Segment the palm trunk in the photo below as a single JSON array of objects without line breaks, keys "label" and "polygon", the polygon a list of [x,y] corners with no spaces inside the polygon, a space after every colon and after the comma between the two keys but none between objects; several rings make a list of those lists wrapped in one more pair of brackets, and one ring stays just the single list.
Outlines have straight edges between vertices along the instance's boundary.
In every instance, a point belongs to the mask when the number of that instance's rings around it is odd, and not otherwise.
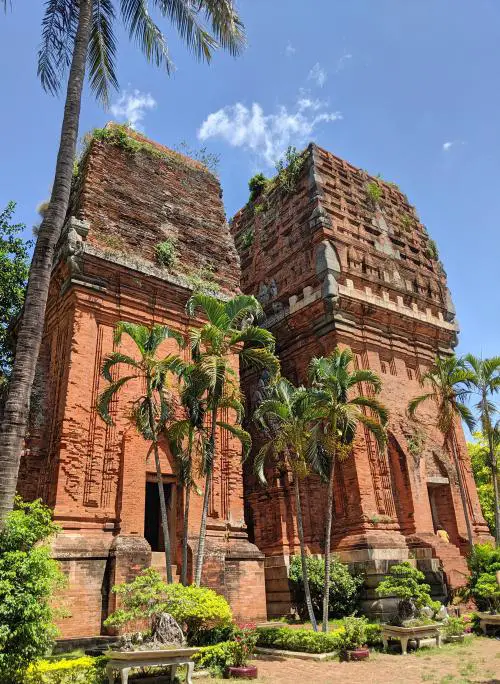
[{"label": "palm trunk", "polygon": [[296,509],[298,533],[300,545],[302,571],[306,604],[310,620],[314,631],[317,632],[317,624],[313,609],[309,585],[304,537],[303,525],[298,476],[296,474],[295,479],[295,489]]},{"label": "palm trunk", "polygon": [[186,479],[185,488],[186,493],[185,498],[183,525],[182,554],[181,579],[181,584],[187,587],[188,551],[189,514],[191,489],[191,462],[193,442],[193,428],[191,427],[189,432],[188,443],[188,451],[187,455],[189,472]]},{"label": "palm trunk", "polygon": [[498,469],[491,431],[488,431],[488,441],[492,473],[494,497],[495,513],[495,538],[496,546],[500,548],[500,498],[498,478]]},{"label": "palm trunk", "polygon": [[333,515],[333,494],[335,463],[335,455],[332,455],[328,487],[325,531],[324,560],[325,575],[324,582],[323,609],[323,624],[322,626],[323,632],[328,632],[329,625],[328,621],[329,605],[330,574],[331,556],[330,550],[332,521]]},{"label": "palm trunk", "polygon": [[457,450],[456,439],[454,431],[452,430],[449,436],[449,441],[451,446],[453,458],[458,480],[459,488],[463,510],[466,524],[468,540],[471,552],[473,549],[473,534],[470,519],[466,496],[465,486],[463,481]]},{"label": "palm trunk", "polygon": [[207,520],[214,460],[215,456],[217,410],[216,406],[212,411],[211,432],[208,447],[210,451],[210,463],[207,469],[205,481],[205,487],[202,514],[199,537],[198,549],[196,566],[195,581],[196,586],[200,586],[203,566],[205,545]]},{"label": "palm trunk", "polygon": [[171,549],[169,529],[163,482],[160,460],[158,450],[158,443],[155,435],[153,443],[157,478],[160,503],[161,521],[164,541],[167,584],[173,583],[171,557]]},{"label": "palm trunk", "polygon": [[27,427],[30,397],[43,333],[45,312],[55,246],[65,220],[69,202],[78,131],[82,92],[84,83],[87,52],[91,28],[92,0],[79,0],[79,18],[68,83],[54,182],[49,207],[40,227],[31,265],[22,318],[17,341],[15,359],[4,409],[2,428],[0,434],[0,529],[13,504],[22,450]]}]

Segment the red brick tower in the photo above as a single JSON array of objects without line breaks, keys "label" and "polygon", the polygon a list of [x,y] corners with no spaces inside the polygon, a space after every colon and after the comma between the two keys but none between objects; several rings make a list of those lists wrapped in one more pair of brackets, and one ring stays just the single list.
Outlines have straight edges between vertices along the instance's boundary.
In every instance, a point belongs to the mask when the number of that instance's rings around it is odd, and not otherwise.
[{"label": "red brick tower", "polygon": [[[397,186],[369,175],[313,144],[305,151],[305,161],[296,185],[288,192],[278,185],[248,204],[234,217],[231,228],[240,255],[243,292],[257,295],[266,310],[268,328],[275,334],[284,374],[295,382],[304,382],[310,357],[327,354],[338,344],[352,347],[357,367],[374,369],[383,379],[382,400],[390,410],[388,453],[381,452],[369,434],[359,433],[353,456],[339,467],[335,487],[335,519],[330,546],[346,561],[360,563],[368,575],[365,608],[375,613],[384,611],[372,589],[391,561],[415,557],[440,594],[441,566],[450,587],[463,583],[466,566],[463,556],[467,532],[454,467],[439,432],[433,426],[433,406],[424,406],[421,424],[412,424],[406,414],[407,402],[421,391],[419,380],[438,352],[449,353],[456,344],[458,327],[445,276],[434,245],[409,202]],[[256,544],[266,555],[266,584],[269,616],[288,612],[289,599],[286,575],[289,555],[299,551],[289,474],[271,473],[267,490],[258,485],[249,468],[244,479],[247,517]],[[306,543],[312,553],[321,553],[324,524],[325,487],[313,476],[302,482]],[[487,528],[481,514],[461,426],[455,426],[471,519],[476,536],[487,536]],[[250,374],[244,381],[250,406],[259,402],[262,379]],[[436,535],[437,528],[444,528],[450,536],[448,544]]]},{"label": "red brick tower", "polygon": [[[118,320],[166,324],[184,334],[196,323],[186,317],[185,305],[195,283],[208,278],[221,285],[222,293],[229,296],[239,290],[239,260],[225,219],[218,179],[201,164],[138,136],[121,138],[118,134],[114,139],[93,139],[80,165],[69,216],[62,235],[54,265],[43,342],[32,403],[30,436],[20,475],[19,492],[28,499],[40,496],[54,508],[56,521],[64,528],[53,547],[70,580],[65,603],[73,615],[60,623],[64,637],[96,636],[112,605],[111,587],[152,564],[163,569],[154,462],[147,456],[148,446],[127,420],[127,403],[135,394],[133,386],[121,393],[113,408],[115,426],[107,427],[96,413],[96,399],[106,384],[100,374],[103,357],[113,349],[113,328]],[[218,436],[212,501],[209,513],[206,561],[202,581],[228,596],[235,616],[246,621],[266,619],[263,556],[248,540],[244,520],[240,444],[224,429]],[[184,492],[176,480],[174,465],[166,443],[161,446],[165,490],[170,502],[170,532],[174,550],[174,563],[180,563],[181,512]],[[177,240],[178,263],[170,270],[161,267],[155,255],[157,245],[168,238]],[[203,498],[193,495],[190,522],[190,549],[195,552]],[[168,340],[163,351],[174,351],[175,346]],[[133,345],[124,344],[125,352],[134,354]],[[232,421],[231,411],[223,419]]]}]

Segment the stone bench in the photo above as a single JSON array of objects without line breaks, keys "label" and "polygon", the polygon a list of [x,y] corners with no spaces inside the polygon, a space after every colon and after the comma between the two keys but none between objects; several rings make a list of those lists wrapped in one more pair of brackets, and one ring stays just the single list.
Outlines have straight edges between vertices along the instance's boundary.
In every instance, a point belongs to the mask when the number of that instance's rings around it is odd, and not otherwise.
[{"label": "stone bench", "polygon": [[191,657],[200,649],[194,648],[180,648],[176,647],[170,649],[135,651],[108,651],[106,654],[109,658],[106,668],[109,684],[114,684],[116,672],[120,676],[122,684],[127,684],[130,671],[135,668],[161,666],[170,668],[170,679],[174,682],[177,667],[182,666],[187,666],[186,684],[192,684],[192,676],[194,669],[194,663]]},{"label": "stone bench", "polygon": [[387,625],[381,625],[381,633],[384,649],[387,650],[389,638],[400,640],[403,655],[407,655],[407,649],[408,641],[412,639],[417,641],[417,647],[420,647],[420,640],[427,638],[435,638],[437,647],[441,648],[441,635],[439,625],[427,625],[411,627],[402,627]]}]

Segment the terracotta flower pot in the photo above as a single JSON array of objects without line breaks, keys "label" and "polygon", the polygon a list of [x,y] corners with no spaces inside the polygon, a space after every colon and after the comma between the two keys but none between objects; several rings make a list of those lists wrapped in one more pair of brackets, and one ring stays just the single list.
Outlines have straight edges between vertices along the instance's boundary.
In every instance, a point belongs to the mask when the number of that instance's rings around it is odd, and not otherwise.
[{"label": "terracotta flower pot", "polygon": [[359,661],[364,660],[369,658],[369,649],[367,648],[361,647],[354,650],[348,650],[346,653],[346,661]]},{"label": "terracotta flower pot", "polygon": [[242,667],[231,666],[227,668],[227,672],[228,676],[233,678],[248,679],[256,679],[258,674],[257,667],[247,665],[249,666],[240,666]]}]

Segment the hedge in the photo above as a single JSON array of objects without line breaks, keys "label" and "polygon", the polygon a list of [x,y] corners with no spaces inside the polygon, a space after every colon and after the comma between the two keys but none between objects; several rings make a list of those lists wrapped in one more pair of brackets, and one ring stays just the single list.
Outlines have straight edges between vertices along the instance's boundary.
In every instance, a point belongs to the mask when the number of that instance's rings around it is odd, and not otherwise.
[{"label": "hedge", "polygon": [[41,660],[30,665],[24,680],[25,684],[103,684],[107,679],[104,672],[105,666],[107,659],[103,657],[96,658],[84,656],[79,658],[63,659],[55,661]]},{"label": "hedge", "polygon": [[[343,627],[327,633],[319,632],[315,632],[309,629],[294,629],[289,627],[277,628],[269,628],[263,627],[257,629],[258,635],[257,647],[272,648],[299,652],[316,653],[320,653],[331,652],[339,650]],[[367,640],[367,646],[374,646],[381,643],[381,635],[380,625],[371,623],[366,626]]]}]

